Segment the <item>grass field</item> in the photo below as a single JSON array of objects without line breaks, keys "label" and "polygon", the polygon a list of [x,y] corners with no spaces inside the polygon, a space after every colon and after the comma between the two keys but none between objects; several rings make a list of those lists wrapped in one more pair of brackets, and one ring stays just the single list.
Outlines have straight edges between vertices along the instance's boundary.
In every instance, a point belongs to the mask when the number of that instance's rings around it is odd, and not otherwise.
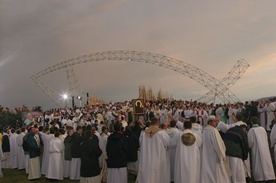
[{"label": "grass field", "polygon": [[[46,177],[42,176],[40,179],[29,181],[27,175],[25,174],[25,170],[19,170],[13,169],[15,170],[7,169],[2,169],[4,176],[3,178],[0,178],[0,183],[31,183],[29,182],[38,183],[48,183],[53,182],[44,178]],[[62,180],[64,181],[58,181],[56,182],[69,183],[77,183],[80,181],[74,181],[67,179]],[[129,175],[128,178],[128,183],[134,183],[135,181],[133,176]]]}]

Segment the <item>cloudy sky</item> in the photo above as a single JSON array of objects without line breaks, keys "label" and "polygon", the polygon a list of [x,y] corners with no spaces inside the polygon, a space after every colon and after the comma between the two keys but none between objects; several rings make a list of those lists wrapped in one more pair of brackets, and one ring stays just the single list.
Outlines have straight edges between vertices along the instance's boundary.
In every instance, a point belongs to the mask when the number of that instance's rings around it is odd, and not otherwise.
[{"label": "cloudy sky", "polygon": [[[0,104],[9,106],[26,104],[30,106],[41,105],[45,109],[56,106],[31,79],[32,75],[48,67],[68,59],[91,53],[116,50],[127,50],[144,51],[168,56],[186,62],[207,72],[219,80],[223,78],[239,59],[245,59],[250,65],[249,69],[231,89],[242,101],[255,99],[267,96],[274,96],[276,92],[276,1],[272,0],[259,1],[255,0],[236,0],[226,1],[206,0],[202,1],[182,0],[177,1],[157,0],[142,0],[136,1],[118,0],[114,1],[100,0],[83,0],[79,1],[71,0],[62,1],[50,0],[0,0]],[[190,78],[165,68],[143,63],[119,61],[113,62],[94,62],[75,66],[74,69],[80,83],[90,95],[95,95],[106,101],[114,101],[129,100],[138,97],[138,88],[140,84],[151,88],[156,92],[160,89],[171,94],[177,99],[196,99],[208,92],[206,88]],[[68,90],[65,70],[61,69],[41,77],[44,82],[60,94]]]}]

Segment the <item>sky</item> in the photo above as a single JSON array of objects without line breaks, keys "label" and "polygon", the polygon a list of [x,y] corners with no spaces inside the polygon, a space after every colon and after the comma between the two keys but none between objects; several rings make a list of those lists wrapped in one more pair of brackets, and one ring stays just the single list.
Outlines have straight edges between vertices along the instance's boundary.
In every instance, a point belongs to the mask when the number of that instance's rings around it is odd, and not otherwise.
[{"label": "sky", "polygon": [[[141,0],[137,1],[119,0],[114,1],[100,0],[83,0],[79,1],[71,0],[62,1],[50,0],[0,0],[0,104],[6,106],[20,106],[24,104],[31,106],[41,105],[43,109],[53,108],[58,106],[32,81],[31,76],[51,66],[66,60],[88,54],[105,51],[124,50],[142,51],[159,54],[174,58],[190,64],[201,69],[220,80],[227,74],[239,59],[245,59],[250,65],[247,71],[230,89],[241,101],[254,100],[262,97],[275,96],[276,92],[276,10],[276,1],[272,0],[259,1],[255,0],[234,0],[228,1],[206,0],[202,1],[182,0],[171,1],[163,0]],[[186,76],[168,69],[149,64],[121,61],[110,61],[106,62],[93,62],[74,66],[74,70],[80,84],[86,92],[108,102],[131,100],[138,97],[138,89],[141,84],[147,88],[151,87],[156,94],[160,90],[170,94],[177,99],[195,100],[208,92],[207,88]],[[69,89],[64,68],[41,77],[42,81],[61,95]]]}]

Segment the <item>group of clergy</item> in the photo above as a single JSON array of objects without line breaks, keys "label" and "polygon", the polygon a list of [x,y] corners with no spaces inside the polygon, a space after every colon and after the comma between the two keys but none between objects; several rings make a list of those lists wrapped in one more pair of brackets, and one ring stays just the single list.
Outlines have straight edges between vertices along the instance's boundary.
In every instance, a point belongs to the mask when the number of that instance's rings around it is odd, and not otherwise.
[{"label": "group of clergy", "polygon": [[[150,123],[146,124],[139,117],[131,131],[127,126],[129,121],[125,121],[126,116],[114,114],[110,111],[99,113],[99,121],[106,121],[95,126],[64,118],[61,128],[55,122],[52,129],[46,130],[41,126],[33,126],[26,128],[22,127],[18,133],[13,129],[5,128],[3,132],[3,138],[0,153],[0,178],[2,175],[1,168],[25,169],[29,180],[37,179],[44,175],[49,179],[61,180],[68,178],[85,182],[99,183],[105,180],[109,183],[127,183],[127,171],[133,171],[137,176],[137,183],[153,183],[157,182],[164,183],[172,182],[179,183],[187,182],[204,183],[222,182],[241,183],[246,182],[246,178],[250,178],[256,181],[264,181],[275,180],[275,176],[266,133],[272,128],[270,136],[271,144],[276,156],[276,125],[268,129],[267,124],[258,124],[262,118],[252,117],[250,129],[248,123],[243,122],[244,116],[241,110],[235,110],[235,106],[230,111],[236,115],[226,123],[221,121],[223,110],[219,112],[220,106],[216,110],[215,115],[209,115],[213,112],[206,112],[207,108],[199,106],[195,112],[189,105],[182,109],[178,108],[172,109],[166,108],[165,104],[160,106],[161,110],[150,118]],[[260,104],[258,109],[262,109],[269,115],[272,110],[274,120],[275,103],[269,101],[263,108]],[[108,114],[114,125],[110,134],[108,131],[110,124],[104,114]],[[266,121],[271,120],[272,116],[265,116]],[[77,112],[81,118],[84,110]],[[27,145],[27,150],[23,148],[25,141]],[[63,125],[70,121],[71,125]],[[113,120],[118,121],[118,126]],[[135,157],[129,157],[135,153]]]},{"label": "group of clergy", "polygon": [[[248,131],[246,123],[242,122],[243,117],[241,113],[237,113],[235,118],[231,126],[219,121],[219,117],[212,115],[208,116],[207,122],[207,126],[203,127],[197,123],[195,117],[191,117],[190,121],[184,122],[183,126],[184,130],[178,130],[181,128],[176,128],[178,121],[171,121],[169,129],[162,130],[158,126],[158,121],[156,118],[152,119],[150,127],[145,129],[141,134],[140,139],[140,157],[137,181],[141,183],[146,182],[152,183],[157,182],[166,183],[170,182],[181,183],[189,182],[202,183],[224,182],[239,183],[246,183],[247,179],[251,179],[255,181],[271,181],[275,180],[275,175],[269,148],[266,130],[259,125],[259,119],[253,116],[251,120],[252,126]],[[272,141],[271,145],[274,146],[276,141],[276,124],[270,136]],[[249,150],[251,155],[249,159]]]}]

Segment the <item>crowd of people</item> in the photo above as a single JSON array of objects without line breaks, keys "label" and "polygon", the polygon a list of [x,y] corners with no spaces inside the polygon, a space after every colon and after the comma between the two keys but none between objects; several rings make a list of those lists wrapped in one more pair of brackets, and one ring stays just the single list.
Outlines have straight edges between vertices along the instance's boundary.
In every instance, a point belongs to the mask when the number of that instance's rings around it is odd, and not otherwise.
[{"label": "crowd of people", "polygon": [[273,148],[276,155],[276,133],[275,116],[276,104],[273,99],[264,101],[217,105],[201,103],[194,101],[171,100],[147,101],[143,102],[144,115],[135,115],[135,107],[130,101],[91,105],[82,107],[51,109],[38,116],[27,115],[27,119],[21,124],[4,127],[0,136],[0,177],[3,176],[1,168],[20,169],[25,169],[29,180],[38,179],[43,175],[49,180],[61,180],[67,178],[85,183],[126,183],[129,176],[134,176],[138,183],[167,183],[171,182],[180,183],[186,182],[205,183],[223,182],[242,183],[251,179],[255,181],[275,181],[275,175],[269,145]]}]

